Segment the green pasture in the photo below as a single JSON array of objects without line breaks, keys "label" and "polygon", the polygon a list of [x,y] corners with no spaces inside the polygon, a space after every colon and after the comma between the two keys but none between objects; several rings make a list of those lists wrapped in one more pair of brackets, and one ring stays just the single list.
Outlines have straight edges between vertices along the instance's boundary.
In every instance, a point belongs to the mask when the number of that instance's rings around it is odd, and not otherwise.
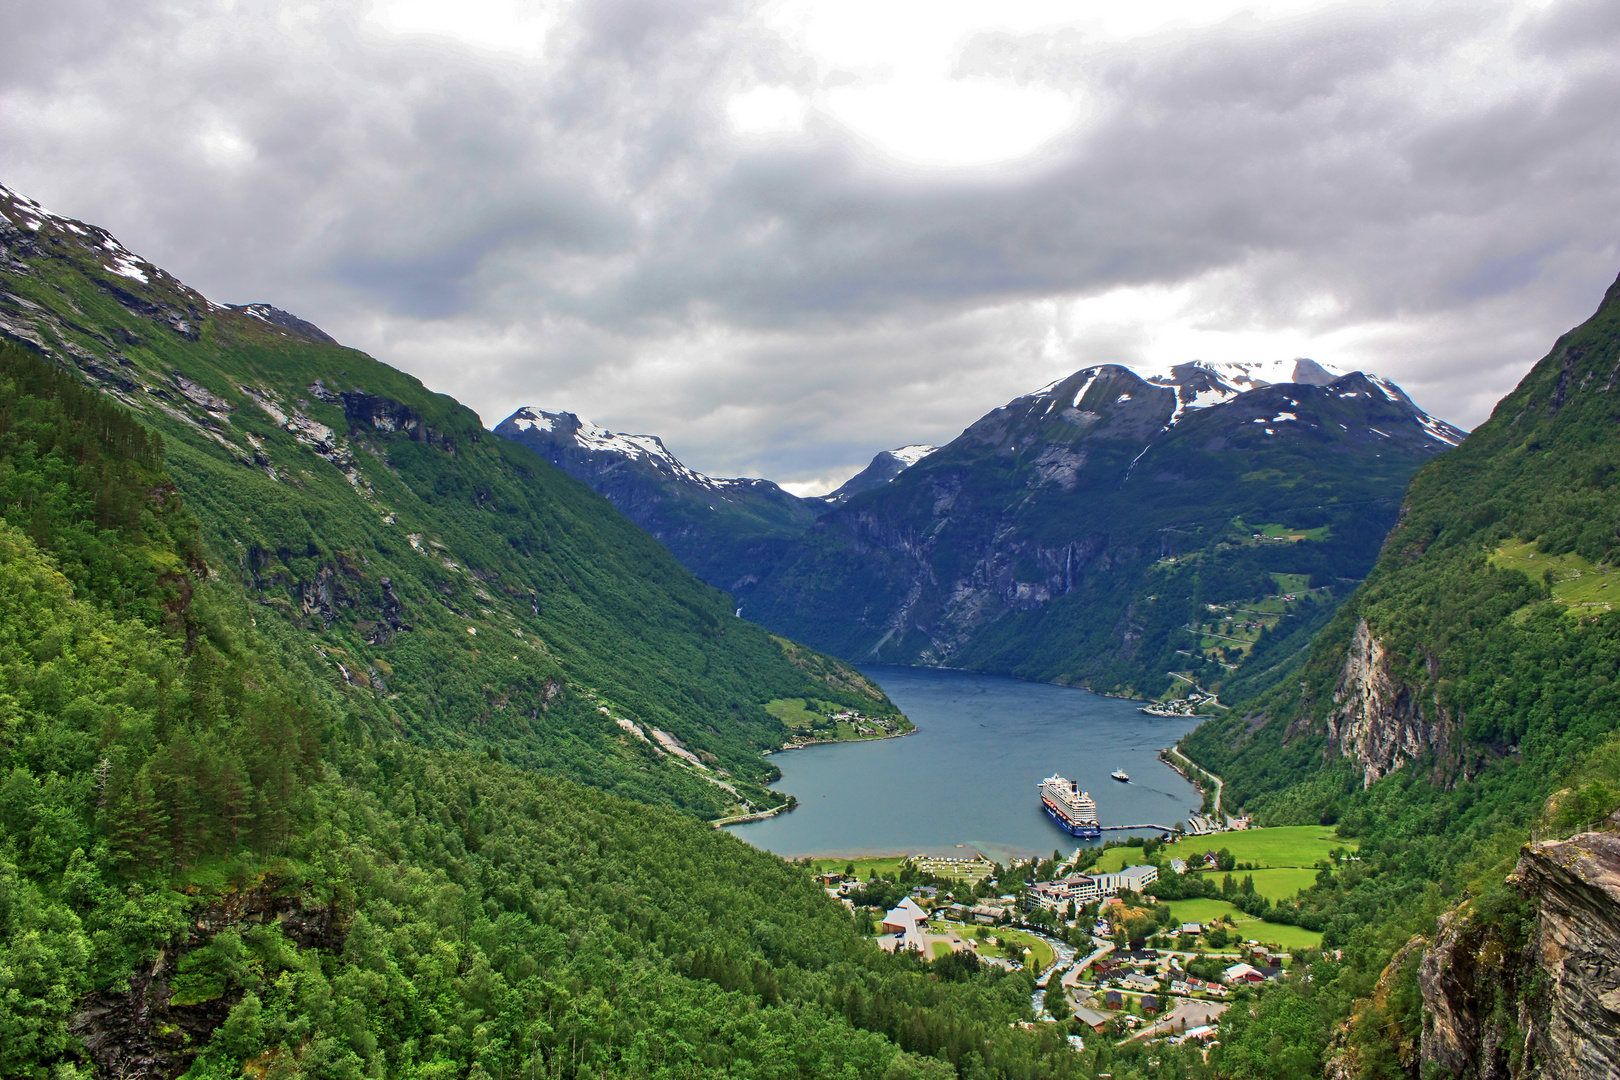
[{"label": "green pasture", "polygon": [[1312,867],[1335,848],[1354,849],[1357,841],[1336,837],[1330,828],[1317,825],[1307,825],[1243,830],[1202,837],[1189,837],[1168,849],[1177,857],[1188,858],[1187,852],[1219,851],[1224,848],[1230,851],[1236,861],[1251,863],[1261,867]]},{"label": "green pasture", "polygon": [[852,863],[855,868],[855,874],[862,880],[867,880],[875,872],[881,875],[897,874],[901,866],[910,856],[888,856],[852,858],[824,858],[813,860],[811,873],[842,872]]},{"label": "green pasture", "polygon": [[1536,581],[1544,581],[1548,570],[1552,571],[1551,591],[1554,600],[1568,606],[1572,612],[1610,611],[1620,595],[1620,580],[1614,567],[1593,563],[1577,554],[1549,555],[1539,552],[1537,542],[1507,542],[1497,548],[1488,561],[1500,568],[1519,570]]},{"label": "green pasture", "polygon": [[1264,922],[1250,916],[1226,901],[1199,898],[1169,902],[1172,912],[1177,922],[1197,922],[1207,924],[1222,918],[1231,920],[1235,925],[1233,932],[1245,940],[1252,939],[1271,947],[1290,950],[1320,947],[1322,933],[1300,927]]},{"label": "green pasture", "polygon": [[826,703],[812,699],[798,698],[786,698],[769,701],[764,707],[767,712],[792,730],[808,729],[820,724],[825,724],[830,711],[826,707]]}]

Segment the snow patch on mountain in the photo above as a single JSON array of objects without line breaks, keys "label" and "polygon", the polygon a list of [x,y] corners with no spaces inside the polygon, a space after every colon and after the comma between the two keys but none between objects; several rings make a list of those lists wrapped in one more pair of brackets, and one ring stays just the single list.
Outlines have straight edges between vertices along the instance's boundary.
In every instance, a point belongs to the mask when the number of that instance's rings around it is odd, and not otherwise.
[{"label": "snow patch on mountain", "polygon": [[936,451],[938,447],[925,444],[913,444],[886,451],[886,453],[892,456],[908,468]]}]

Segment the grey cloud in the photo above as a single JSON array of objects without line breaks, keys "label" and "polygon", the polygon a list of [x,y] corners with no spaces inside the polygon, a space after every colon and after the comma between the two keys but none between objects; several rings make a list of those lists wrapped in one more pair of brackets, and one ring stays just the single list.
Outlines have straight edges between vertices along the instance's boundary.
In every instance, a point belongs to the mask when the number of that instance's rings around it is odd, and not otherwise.
[{"label": "grey cloud", "polygon": [[[1247,19],[1122,46],[1072,35],[981,35],[961,51],[957,72],[1072,88],[1091,104],[1088,118],[1028,163],[998,170],[931,172],[875,164],[847,133],[822,120],[797,142],[748,144],[725,131],[725,95],[757,78],[810,86],[830,76],[753,26],[747,4],[620,0],[579,5],[537,61],[375,32],[359,2],[286,11],[271,3],[62,3],[0,9],[0,179],[60,210],[95,220],[218,300],[272,300],[411,370],[498,420],[515,393],[616,426],[658,430],[699,468],[792,477],[861,465],[878,447],[949,438],[982,411],[1069,368],[1140,353],[1141,330],[1101,327],[1074,335],[1057,358],[1042,350],[1049,320],[1040,305],[1136,285],[1188,289],[1209,325],[1357,333],[1360,353],[1448,419],[1474,424],[1556,333],[1585,315],[1620,263],[1612,222],[1620,218],[1620,31],[1612,4],[1568,1],[1522,18],[1506,4],[1337,12],[1271,23]],[[1449,94],[1440,72],[1466,44],[1507,41],[1491,54],[1510,76],[1480,101]]]}]

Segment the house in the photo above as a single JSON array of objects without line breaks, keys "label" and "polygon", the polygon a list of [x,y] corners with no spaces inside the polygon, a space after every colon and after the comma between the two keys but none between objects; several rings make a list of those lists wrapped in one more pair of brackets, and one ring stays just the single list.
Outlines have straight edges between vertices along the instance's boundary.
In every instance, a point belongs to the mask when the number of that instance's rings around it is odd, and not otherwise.
[{"label": "house", "polygon": [[841,872],[833,871],[815,874],[815,880],[824,886],[835,886],[844,881],[844,876]]},{"label": "house", "polygon": [[1087,1007],[1082,1006],[1074,1008],[1074,1018],[1094,1030],[1100,1032],[1106,1027],[1109,1018],[1097,1011]]},{"label": "house", "polygon": [[974,921],[987,924],[996,922],[1005,915],[1005,909],[982,904],[973,906],[969,911]]},{"label": "house", "polygon": [[1239,963],[1231,966],[1222,973],[1222,980],[1230,985],[1253,984],[1265,981],[1266,976],[1259,970],[1246,963]]},{"label": "house", "polygon": [[1185,860],[1178,858],[1173,858],[1169,864],[1170,870],[1177,875],[1185,874],[1188,870],[1188,866]]},{"label": "house", "polygon": [[933,886],[917,886],[911,889],[910,894],[914,898],[919,897],[923,898],[934,899],[938,894],[938,888]]},{"label": "house", "polygon": [[1179,933],[1195,936],[1203,933],[1203,925],[1197,922],[1187,922],[1181,924]]},{"label": "house", "polygon": [[1157,1013],[1160,1004],[1157,996],[1150,994],[1144,994],[1141,1000],[1144,1013],[1151,1015]]},{"label": "house", "polygon": [[1186,996],[1192,992],[1192,988],[1188,983],[1180,981],[1171,982],[1170,990],[1173,995]]},{"label": "house", "polygon": [[1157,986],[1157,980],[1149,976],[1133,972],[1125,977],[1124,981],[1127,987],[1134,990],[1151,991]]},{"label": "house", "polygon": [[1105,995],[1105,1008],[1112,1010],[1118,1010],[1123,1008],[1124,1002],[1124,998],[1120,991],[1116,990],[1108,990]]}]

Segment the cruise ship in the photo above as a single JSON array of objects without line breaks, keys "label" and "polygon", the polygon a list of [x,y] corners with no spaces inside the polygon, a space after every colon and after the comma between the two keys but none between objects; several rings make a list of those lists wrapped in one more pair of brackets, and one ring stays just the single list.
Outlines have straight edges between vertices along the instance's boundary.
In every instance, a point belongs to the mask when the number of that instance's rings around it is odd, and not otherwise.
[{"label": "cruise ship", "polygon": [[1075,783],[1055,774],[1040,783],[1039,790],[1044,809],[1051,818],[1069,834],[1084,839],[1098,839],[1101,831],[1094,800]]}]

